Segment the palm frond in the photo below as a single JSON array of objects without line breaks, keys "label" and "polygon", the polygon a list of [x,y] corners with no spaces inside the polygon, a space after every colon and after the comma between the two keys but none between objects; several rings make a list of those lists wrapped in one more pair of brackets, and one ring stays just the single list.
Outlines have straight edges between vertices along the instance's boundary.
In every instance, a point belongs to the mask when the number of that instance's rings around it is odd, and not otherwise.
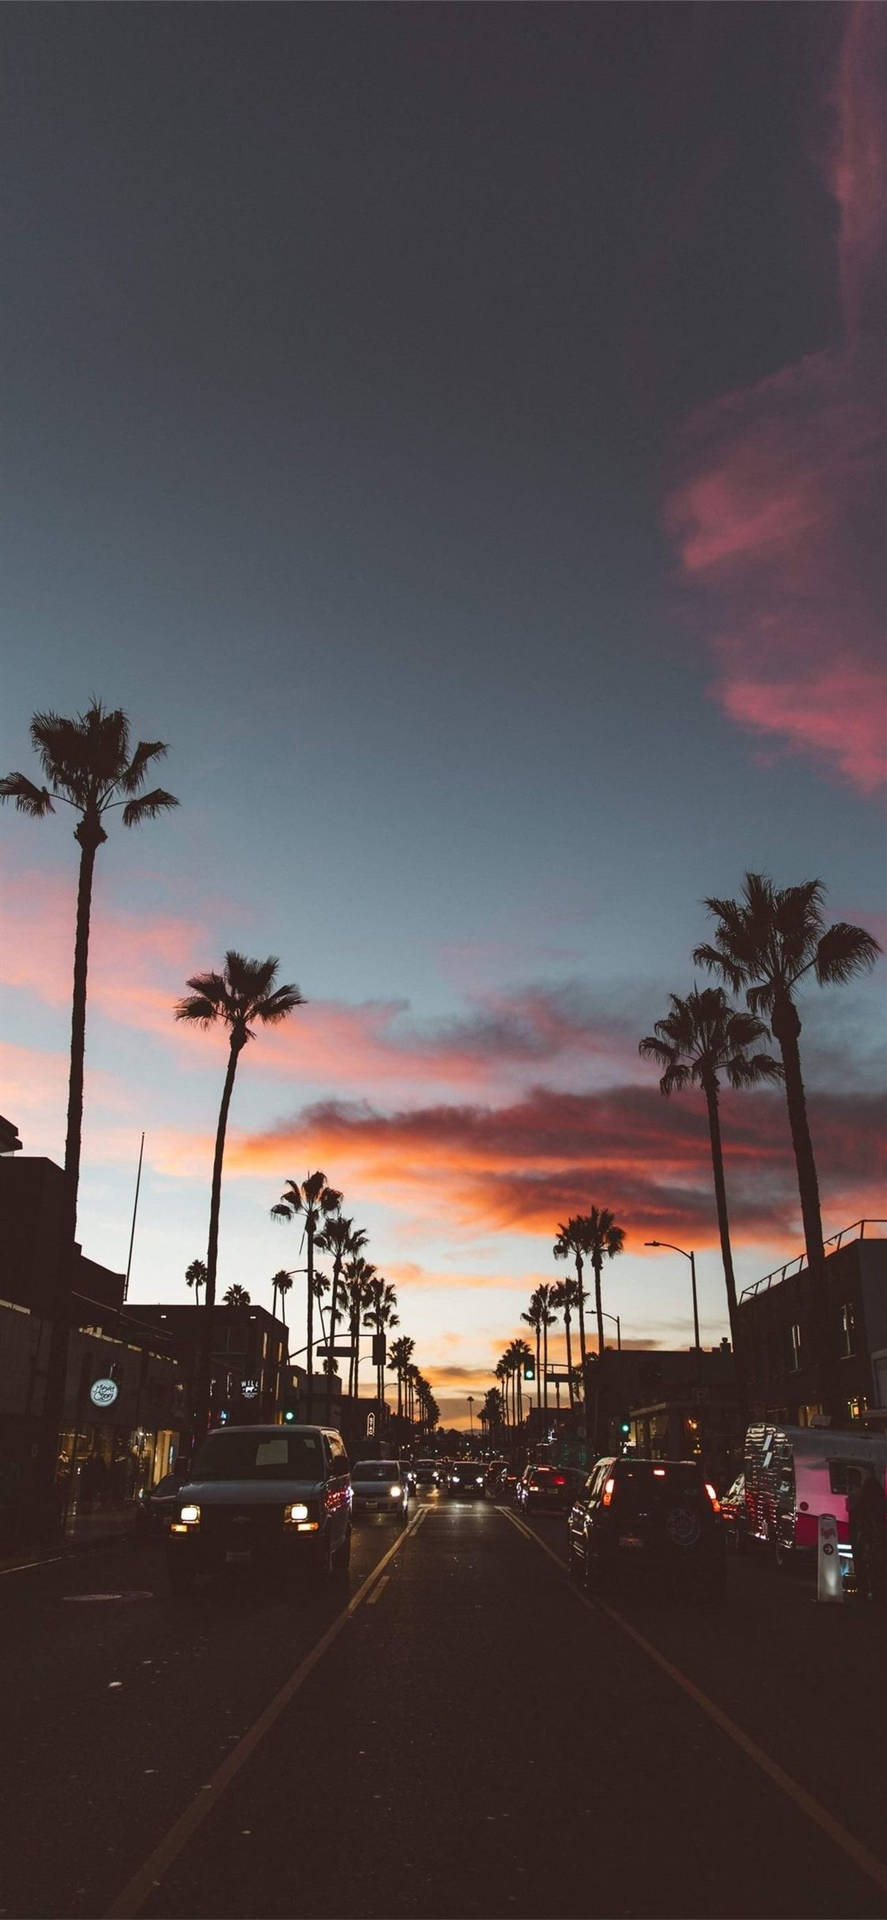
[{"label": "palm frond", "polygon": [[40,818],[55,810],[50,794],[45,787],[39,788],[20,772],[14,772],[0,780],[0,800],[13,799],[18,810],[31,817]]},{"label": "palm frond", "polygon": [[156,818],[159,813],[176,807],[180,804],[177,798],[164,790],[158,788],[138,799],[128,802],[123,809],[121,817],[124,826],[131,827],[140,824],[143,820]]},{"label": "palm frond", "polygon": [[842,984],[856,974],[873,967],[883,950],[877,940],[863,928],[846,923],[834,923],[818,942],[814,966],[819,985]]},{"label": "palm frond", "polygon": [[193,1022],[207,1029],[219,1019],[219,1008],[215,1000],[207,996],[196,994],[175,1003],[174,1016],[176,1020]]},{"label": "palm frond", "polygon": [[265,1025],[276,1024],[283,1020],[295,1007],[305,1004],[304,997],[296,985],[289,984],[278,989],[266,999],[258,1000],[249,1011],[249,1019],[255,1019]]},{"label": "palm frond", "polygon": [[118,781],[119,791],[129,794],[137,793],[142,784],[148,767],[151,761],[157,758],[166,756],[168,748],[165,742],[146,742],[140,741],[131,760]]}]

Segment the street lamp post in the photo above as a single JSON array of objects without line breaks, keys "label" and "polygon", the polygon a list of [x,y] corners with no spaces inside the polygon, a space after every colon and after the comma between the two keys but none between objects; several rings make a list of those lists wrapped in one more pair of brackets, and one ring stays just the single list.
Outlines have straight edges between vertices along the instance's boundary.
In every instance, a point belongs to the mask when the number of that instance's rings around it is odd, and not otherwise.
[{"label": "street lamp post", "polygon": [[690,1263],[694,1328],[694,1346],[698,1353],[700,1345],[695,1262],[694,1252],[676,1246],[671,1243],[664,1243],[657,1240],[652,1240],[643,1244],[649,1247],[656,1248],[662,1248],[678,1252],[688,1259]]},{"label": "street lamp post", "polygon": [[467,1397],[469,1409],[469,1425],[470,1443],[473,1443],[473,1406],[474,1396],[470,1394]]},{"label": "street lamp post", "polygon": [[607,1313],[602,1311],[602,1318],[613,1320],[617,1328],[617,1351],[621,1351],[621,1321],[620,1316]]}]

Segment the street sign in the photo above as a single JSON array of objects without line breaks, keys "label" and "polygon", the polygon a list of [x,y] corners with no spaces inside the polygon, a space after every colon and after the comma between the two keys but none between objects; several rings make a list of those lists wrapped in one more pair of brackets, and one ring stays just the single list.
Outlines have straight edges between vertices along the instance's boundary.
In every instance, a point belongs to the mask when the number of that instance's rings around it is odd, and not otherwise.
[{"label": "street sign", "polygon": [[336,1345],[330,1348],[327,1342],[316,1346],[316,1353],[322,1357],[351,1358],[353,1350],[351,1345],[344,1346]]}]

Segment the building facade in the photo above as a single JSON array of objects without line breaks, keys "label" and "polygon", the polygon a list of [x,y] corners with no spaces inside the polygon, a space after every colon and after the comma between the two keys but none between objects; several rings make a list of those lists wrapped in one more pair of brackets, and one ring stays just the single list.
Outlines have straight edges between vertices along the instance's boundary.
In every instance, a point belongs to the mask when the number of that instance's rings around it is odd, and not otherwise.
[{"label": "building facade", "polygon": [[[887,1221],[859,1221],[826,1242],[825,1268],[832,1356],[837,1369],[842,1426],[862,1425],[887,1430]],[[806,1259],[801,1255],[746,1288],[739,1301],[742,1349],[749,1382],[749,1399],[757,1418],[804,1426],[822,1412],[818,1392],[814,1305]]]}]

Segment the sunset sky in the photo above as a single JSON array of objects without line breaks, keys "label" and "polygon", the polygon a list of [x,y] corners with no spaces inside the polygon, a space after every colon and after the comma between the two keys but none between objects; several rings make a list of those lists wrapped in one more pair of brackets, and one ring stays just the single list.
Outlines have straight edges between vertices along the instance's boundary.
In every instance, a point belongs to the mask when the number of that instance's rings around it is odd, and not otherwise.
[{"label": "sunset sky", "polygon": [[[38,775],[27,734],[34,709],[81,712],[93,695],[128,712],[134,735],[170,743],[161,776],[181,808],[131,834],[113,829],[97,860],[79,1235],[89,1256],[125,1267],[140,1133],[147,1135],[131,1299],[185,1299],[184,1268],[205,1252],[212,1145],[225,1062],[224,1036],[176,1028],[171,1012],[190,974],[220,964],[226,948],[277,956],[309,1003],[243,1055],[228,1132],[219,1275],[268,1305],[273,1271],[302,1264],[297,1233],[268,1219],[285,1181],[321,1166],[369,1237],[368,1255],[399,1290],[401,1323],[448,1419],[464,1425],[537,1282],[564,1276],[550,1255],[558,1219],[609,1206],[627,1231],[625,1254],[606,1268],[604,1305],[633,1342],[685,1346],[693,1335],[686,1262],[643,1247],[653,1237],[697,1249],[703,1343],[727,1331],[704,1108],[693,1093],[666,1102],[636,1043],[692,982],[691,948],[711,934],[703,897],[736,894],[749,867],[785,885],[820,876],[831,915],[884,935],[883,426],[887,14],[882,6],[649,5],[3,7],[3,656],[0,769]],[[65,812],[36,823],[0,812],[0,1103],[31,1153],[63,1157],[77,850]],[[845,989],[804,992],[802,1044],[827,1235],[864,1215],[884,1216],[885,965]],[[723,1097],[729,1192],[740,1287],[803,1246],[784,1100],[779,1091]]]}]

